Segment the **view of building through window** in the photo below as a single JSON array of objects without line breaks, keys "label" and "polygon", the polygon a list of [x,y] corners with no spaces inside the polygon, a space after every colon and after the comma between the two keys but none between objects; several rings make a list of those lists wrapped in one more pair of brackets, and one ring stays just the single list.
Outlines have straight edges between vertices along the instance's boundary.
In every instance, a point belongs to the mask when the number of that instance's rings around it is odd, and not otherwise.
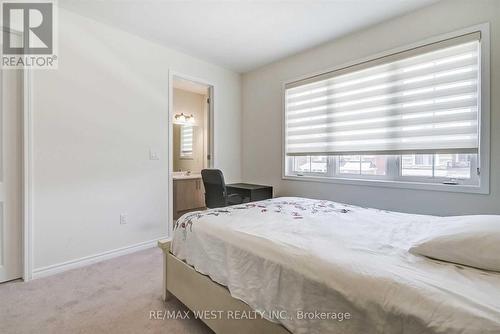
[{"label": "view of building through window", "polygon": [[[470,154],[412,154],[410,155],[391,156],[383,155],[354,155],[332,156],[299,156],[293,157],[293,172],[298,173],[325,174],[347,176],[351,175],[372,176],[393,176],[455,179],[471,179],[472,160],[478,155]],[[391,163],[395,165],[391,170],[398,171],[396,175],[389,175],[389,166]]]},{"label": "view of building through window", "polygon": [[339,173],[342,174],[373,175],[386,175],[386,171],[387,157],[383,155],[348,155],[344,156],[339,156]]},{"label": "view of building through window", "polygon": [[310,173],[327,173],[327,156],[297,156],[294,160],[295,165],[293,169],[297,172]]},{"label": "view of building through window", "polygon": [[472,155],[468,154],[454,154],[414,155],[403,155],[401,159],[402,163],[401,174],[404,176],[416,176],[433,177],[446,178],[469,179],[471,176],[471,161]]}]

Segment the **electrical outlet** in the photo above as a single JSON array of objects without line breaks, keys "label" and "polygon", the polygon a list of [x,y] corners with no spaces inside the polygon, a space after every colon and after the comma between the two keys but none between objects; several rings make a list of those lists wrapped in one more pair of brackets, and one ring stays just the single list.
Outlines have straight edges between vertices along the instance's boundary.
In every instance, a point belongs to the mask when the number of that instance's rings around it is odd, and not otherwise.
[{"label": "electrical outlet", "polygon": [[127,224],[128,220],[128,215],[126,214],[120,214],[120,224]]}]

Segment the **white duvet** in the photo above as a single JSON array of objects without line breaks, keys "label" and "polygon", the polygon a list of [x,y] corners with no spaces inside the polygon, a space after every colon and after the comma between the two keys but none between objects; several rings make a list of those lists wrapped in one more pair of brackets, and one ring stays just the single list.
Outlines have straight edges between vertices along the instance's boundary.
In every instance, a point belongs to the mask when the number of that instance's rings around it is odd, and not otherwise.
[{"label": "white duvet", "polygon": [[[411,243],[442,223],[439,217],[405,214],[351,206],[333,202],[298,198],[278,198],[270,200],[187,214],[175,223],[172,252],[200,272],[228,288],[232,296],[242,300],[271,320],[280,322],[293,333],[386,333],[500,333],[500,274],[451,264],[413,255],[408,252]],[[340,321],[338,314],[351,316]],[[307,311],[308,318],[302,317]]]}]

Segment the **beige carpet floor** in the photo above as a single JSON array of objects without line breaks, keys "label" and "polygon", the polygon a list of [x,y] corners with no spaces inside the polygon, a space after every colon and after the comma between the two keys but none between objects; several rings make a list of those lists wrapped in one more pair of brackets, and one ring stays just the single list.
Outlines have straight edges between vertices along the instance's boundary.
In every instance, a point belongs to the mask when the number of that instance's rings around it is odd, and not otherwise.
[{"label": "beige carpet floor", "polygon": [[162,254],[158,248],[154,248],[65,272],[25,283],[20,281],[0,284],[0,334],[32,333],[41,334],[104,333],[108,334],[115,333],[211,333],[211,330],[200,321],[195,319],[157,320],[150,320],[150,311],[187,310],[184,306],[173,297],[165,304],[161,298],[162,286]]}]

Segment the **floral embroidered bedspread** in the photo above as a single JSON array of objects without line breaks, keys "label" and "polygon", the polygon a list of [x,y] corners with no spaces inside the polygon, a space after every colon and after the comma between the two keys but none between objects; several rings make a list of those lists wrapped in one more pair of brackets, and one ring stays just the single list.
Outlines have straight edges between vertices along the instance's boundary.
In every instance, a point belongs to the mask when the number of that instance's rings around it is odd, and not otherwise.
[{"label": "floral embroidered bedspread", "polygon": [[175,231],[179,229],[183,230],[185,239],[187,233],[192,231],[192,225],[204,217],[212,216],[216,217],[224,215],[231,215],[243,210],[248,210],[255,214],[266,215],[270,213],[276,213],[288,216],[293,219],[302,219],[306,216],[322,214],[339,213],[346,214],[358,207],[325,200],[314,200],[302,198],[276,198],[257,202],[247,203],[221,208],[211,209],[203,211],[198,211],[185,214],[176,221],[173,228]]}]

